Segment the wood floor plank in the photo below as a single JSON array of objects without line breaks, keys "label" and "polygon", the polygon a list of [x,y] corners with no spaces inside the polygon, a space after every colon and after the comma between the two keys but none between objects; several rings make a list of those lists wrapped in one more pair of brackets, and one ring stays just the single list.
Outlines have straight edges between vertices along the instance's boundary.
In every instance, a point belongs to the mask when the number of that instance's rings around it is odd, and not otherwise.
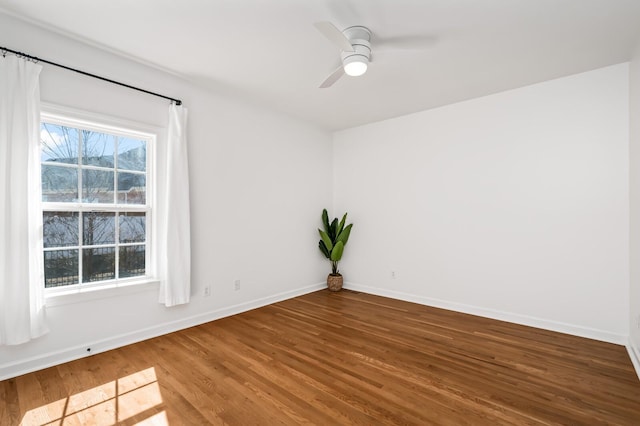
[{"label": "wood floor plank", "polygon": [[599,424],[640,425],[640,383],[624,347],[562,334],[351,291],[332,292],[320,291],[227,318],[0,382],[0,425],[95,424],[245,425],[249,424],[288,425],[310,424],[513,425]]}]

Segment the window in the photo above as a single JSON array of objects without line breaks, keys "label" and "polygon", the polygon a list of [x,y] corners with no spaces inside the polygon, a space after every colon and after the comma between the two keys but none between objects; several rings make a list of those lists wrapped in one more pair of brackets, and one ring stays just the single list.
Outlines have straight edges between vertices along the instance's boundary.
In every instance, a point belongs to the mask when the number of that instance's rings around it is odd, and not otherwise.
[{"label": "window", "polygon": [[41,121],[41,158],[45,287],[48,293],[93,287],[108,287],[148,280],[153,269],[151,263],[152,196],[153,192],[151,174],[155,135],[127,128],[115,127],[96,121],[79,120],[72,117],[43,113]]}]

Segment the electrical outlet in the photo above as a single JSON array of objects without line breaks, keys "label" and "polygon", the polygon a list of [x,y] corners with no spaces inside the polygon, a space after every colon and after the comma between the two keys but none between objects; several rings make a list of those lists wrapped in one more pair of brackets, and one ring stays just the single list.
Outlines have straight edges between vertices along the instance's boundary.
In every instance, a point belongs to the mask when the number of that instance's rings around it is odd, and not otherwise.
[{"label": "electrical outlet", "polygon": [[392,270],[391,273],[391,277],[392,279],[396,279],[397,277],[396,271],[394,270]]},{"label": "electrical outlet", "polygon": [[209,297],[211,294],[210,285],[209,287],[208,285],[204,287],[204,297]]},{"label": "electrical outlet", "polygon": [[234,290],[236,291],[240,290],[240,280],[235,280],[234,285]]}]

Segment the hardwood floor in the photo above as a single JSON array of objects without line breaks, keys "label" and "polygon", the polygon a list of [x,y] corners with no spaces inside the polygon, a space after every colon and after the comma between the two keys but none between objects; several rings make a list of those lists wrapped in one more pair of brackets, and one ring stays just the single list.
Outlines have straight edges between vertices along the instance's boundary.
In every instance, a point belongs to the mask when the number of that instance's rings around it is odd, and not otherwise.
[{"label": "hardwood floor", "polygon": [[596,424],[640,425],[640,384],[624,347],[350,291],[335,293],[322,291],[86,358],[0,382],[0,425],[170,424],[175,425],[235,424],[242,425],[352,424],[481,425]]}]

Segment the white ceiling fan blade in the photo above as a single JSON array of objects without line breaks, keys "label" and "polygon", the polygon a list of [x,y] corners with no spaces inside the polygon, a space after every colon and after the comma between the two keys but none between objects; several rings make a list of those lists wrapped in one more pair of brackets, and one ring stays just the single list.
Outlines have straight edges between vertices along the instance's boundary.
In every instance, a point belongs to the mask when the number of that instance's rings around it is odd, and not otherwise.
[{"label": "white ceiling fan blade", "polygon": [[376,49],[392,50],[421,51],[430,49],[437,41],[436,37],[428,35],[417,35],[415,36],[400,36],[384,38],[376,37],[372,43],[375,45]]},{"label": "white ceiling fan blade", "polygon": [[320,88],[327,88],[331,86],[345,74],[344,69],[342,65],[340,65],[336,70],[327,77],[319,87]]},{"label": "white ceiling fan blade", "polygon": [[314,23],[315,27],[328,39],[335,44],[342,50],[348,52],[353,52],[354,48],[348,38],[336,27],[330,22],[326,21]]}]

